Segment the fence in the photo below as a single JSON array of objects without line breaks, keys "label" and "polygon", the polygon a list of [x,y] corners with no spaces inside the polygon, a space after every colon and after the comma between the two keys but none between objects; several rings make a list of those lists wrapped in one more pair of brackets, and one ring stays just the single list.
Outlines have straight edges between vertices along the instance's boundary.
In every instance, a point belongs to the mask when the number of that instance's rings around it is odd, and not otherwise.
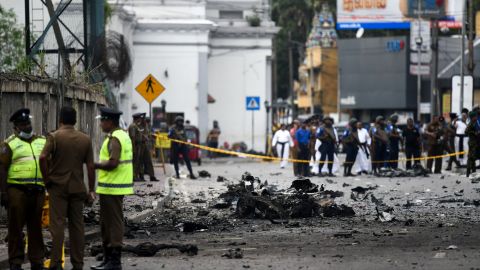
[{"label": "fence", "polygon": [[[63,105],[69,105],[73,107],[77,110],[77,121],[76,128],[91,137],[95,154],[98,155],[99,149],[103,140],[103,135],[95,116],[99,114],[97,106],[105,104],[105,100],[101,85],[86,86],[74,85],[69,85],[62,87],[58,84],[57,80],[21,75],[0,73],[0,139],[2,141],[12,134],[13,130],[9,119],[12,113],[21,108],[25,107],[31,109],[33,131],[37,134],[45,135],[49,132],[57,129],[58,117],[57,113]],[[0,217],[3,216],[2,210],[0,210]]]}]

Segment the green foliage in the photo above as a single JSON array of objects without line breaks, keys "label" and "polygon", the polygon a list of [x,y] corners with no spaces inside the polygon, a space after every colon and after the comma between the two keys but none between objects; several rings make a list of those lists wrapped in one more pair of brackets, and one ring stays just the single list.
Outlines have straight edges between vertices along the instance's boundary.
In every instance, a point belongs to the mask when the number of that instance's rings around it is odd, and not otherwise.
[{"label": "green foliage", "polygon": [[27,63],[24,62],[24,47],[25,49],[24,40],[24,36],[21,27],[17,25],[17,21],[15,13],[11,10],[7,10],[0,6],[0,46],[1,50],[0,57],[0,72],[15,71],[19,66],[23,66]]},{"label": "green foliage", "polygon": [[261,22],[261,20],[259,16],[257,15],[252,15],[254,16],[249,16],[246,18],[248,22],[251,27],[256,27],[260,26]]},{"label": "green foliage", "polygon": [[109,4],[107,0],[104,0],[104,24],[107,25],[111,18],[113,13],[113,9],[111,5]]},{"label": "green foliage", "polygon": [[[304,44],[307,38],[313,15],[312,0],[272,0],[272,18],[281,29],[275,38],[276,66],[276,71],[277,77],[276,81],[278,98],[279,97],[287,98],[290,94],[289,85],[289,70],[288,53],[290,45],[288,42],[288,33],[291,33],[292,40],[297,43]],[[303,49],[301,46],[293,45],[293,56],[294,78],[298,78],[298,70],[299,62],[303,60],[301,56]]]}]

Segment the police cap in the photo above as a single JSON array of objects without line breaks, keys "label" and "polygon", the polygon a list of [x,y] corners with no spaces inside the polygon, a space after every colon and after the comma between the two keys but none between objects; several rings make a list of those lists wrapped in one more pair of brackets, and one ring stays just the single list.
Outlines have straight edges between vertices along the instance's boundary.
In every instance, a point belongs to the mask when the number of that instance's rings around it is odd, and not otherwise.
[{"label": "police cap", "polygon": [[385,119],[384,118],[383,116],[382,116],[377,116],[375,120],[377,122]]},{"label": "police cap", "polygon": [[146,117],[146,113],[136,113],[132,115],[133,119],[137,119],[140,118],[145,119]]},{"label": "police cap", "polygon": [[179,116],[176,116],[174,121],[176,122],[181,121],[183,122],[184,120],[183,116],[177,115]]},{"label": "police cap", "polygon": [[458,118],[458,117],[457,113],[450,113],[449,116],[450,119],[454,119]]},{"label": "police cap", "polygon": [[16,112],[12,114],[9,120],[9,121],[14,123],[23,122],[30,120],[30,109],[26,108],[23,108],[16,111]]},{"label": "police cap", "polygon": [[101,114],[100,115],[100,119],[103,120],[117,120],[119,119],[122,112],[119,111],[111,108],[104,107],[100,107],[99,109]]}]

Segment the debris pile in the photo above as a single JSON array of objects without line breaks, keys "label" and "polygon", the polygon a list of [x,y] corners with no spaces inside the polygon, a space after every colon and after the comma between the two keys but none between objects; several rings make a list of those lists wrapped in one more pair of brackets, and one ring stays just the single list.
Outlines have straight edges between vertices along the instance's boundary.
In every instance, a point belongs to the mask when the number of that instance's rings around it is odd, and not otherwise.
[{"label": "debris pile", "polygon": [[[324,190],[323,184],[319,189],[319,186],[313,183],[308,179],[295,179],[288,190],[280,192],[274,187],[269,186],[267,182],[262,183],[259,178],[252,176],[249,172],[242,174],[242,179],[239,184],[231,185],[228,186],[228,191],[220,195],[220,199],[229,204],[235,209],[237,215],[242,218],[257,218],[273,220],[276,219],[301,218],[307,218],[322,215],[330,217],[337,216],[354,216],[355,214],[352,208],[345,205],[337,205],[332,198],[344,196],[342,192],[329,190]],[[327,199],[329,203],[325,203]]]}]

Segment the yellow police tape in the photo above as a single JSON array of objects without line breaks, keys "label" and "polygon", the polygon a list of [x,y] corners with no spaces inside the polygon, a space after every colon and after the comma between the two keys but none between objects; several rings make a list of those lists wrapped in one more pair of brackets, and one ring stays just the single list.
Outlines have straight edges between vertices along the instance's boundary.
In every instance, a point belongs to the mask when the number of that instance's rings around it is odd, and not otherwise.
[{"label": "yellow police tape", "polygon": [[[187,145],[208,151],[213,152],[236,156],[240,157],[266,160],[275,161],[282,161],[282,158],[261,155],[244,153],[214,148],[197,144],[192,143],[178,140],[174,139],[168,139],[173,142]],[[423,157],[407,159],[405,158],[396,160],[374,161],[370,161],[373,163],[383,163],[387,162],[389,163],[394,162],[409,161],[424,160],[441,158],[455,156],[465,154],[469,152],[463,151],[464,152],[448,153],[450,154]],[[286,161],[294,163],[310,163],[310,160],[292,159],[290,158]],[[328,161],[315,161],[318,163],[332,163],[334,162]],[[346,161],[344,164],[348,164]]]}]

